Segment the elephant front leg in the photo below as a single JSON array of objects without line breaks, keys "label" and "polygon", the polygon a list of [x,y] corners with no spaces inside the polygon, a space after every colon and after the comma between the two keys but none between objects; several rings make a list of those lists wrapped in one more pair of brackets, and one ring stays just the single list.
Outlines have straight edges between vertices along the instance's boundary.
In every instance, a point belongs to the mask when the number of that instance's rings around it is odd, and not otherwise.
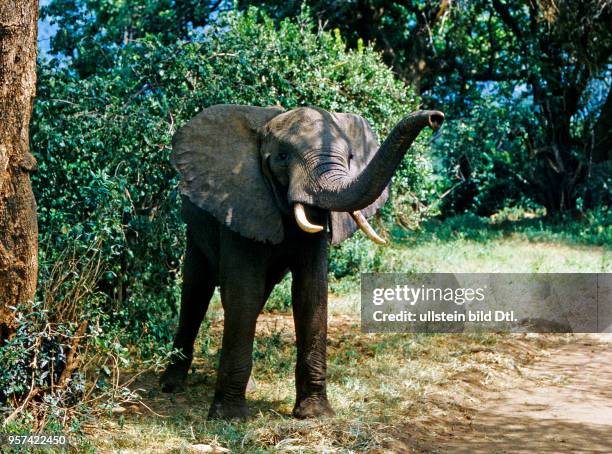
[{"label": "elephant front leg", "polygon": [[241,274],[238,267],[233,269],[232,277],[228,277],[226,283],[221,285],[221,294],[224,311],[224,327],[221,356],[214,399],[209,412],[209,418],[247,418],[249,414],[245,396],[247,385],[252,369],[252,352],[257,318],[262,308],[265,288],[265,278],[253,272],[254,267]]},{"label": "elephant front leg", "polygon": [[328,401],[326,391],[326,364],[327,318],[327,241],[321,234],[319,238],[311,238],[297,256],[293,269],[292,296],[297,345],[297,361],[295,374],[296,382],[296,403],[292,414],[298,418],[304,418],[320,416],[332,416],[334,412]]}]

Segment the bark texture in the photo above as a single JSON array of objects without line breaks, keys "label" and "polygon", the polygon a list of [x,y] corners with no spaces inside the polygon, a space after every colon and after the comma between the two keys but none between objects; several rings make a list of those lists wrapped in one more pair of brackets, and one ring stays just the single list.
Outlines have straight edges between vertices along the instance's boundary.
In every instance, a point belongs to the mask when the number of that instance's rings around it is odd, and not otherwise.
[{"label": "bark texture", "polygon": [[0,5],[0,344],[11,330],[12,318],[7,306],[26,303],[32,299],[35,292],[38,267],[37,262],[37,227],[36,206],[30,182],[30,173],[35,169],[36,161],[29,151],[29,127],[36,82],[36,72],[38,0],[1,0]]}]

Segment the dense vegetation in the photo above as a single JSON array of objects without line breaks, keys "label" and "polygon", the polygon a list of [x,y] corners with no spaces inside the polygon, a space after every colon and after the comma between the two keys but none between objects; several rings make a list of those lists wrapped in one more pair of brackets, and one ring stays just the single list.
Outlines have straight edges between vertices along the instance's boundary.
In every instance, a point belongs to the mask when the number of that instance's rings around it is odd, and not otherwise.
[{"label": "dense vegetation", "polygon": [[[0,353],[0,363],[8,365],[0,373],[0,402],[16,407],[52,390],[44,408],[25,415],[24,427],[59,423],[83,401],[91,405],[132,397],[128,388],[115,385],[117,368],[151,357],[151,368],[164,358],[176,318],[183,237],[175,173],[169,164],[170,140],[176,129],[205,107],[219,103],[295,106],[308,105],[363,114],[382,137],[400,117],[422,105],[444,109],[449,121],[433,139],[425,133],[394,179],[394,193],[381,218],[396,245],[416,245],[466,239],[483,242],[519,233],[533,238],[593,245],[609,244],[610,148],[612,45],[608,27],[611,15],[609,2],[530,2],[520,6],[501,1],[323,2],[265,1],[258,10],[248,1],[151,1],[51,0],[42,13],[59,24],[48,55],[40,60],[37,98],[32,127],[32,148],[40,166],[34,177],[41,236],[39,301],[19,319],[19,333]],[[330,266],[336,280],[333,291],[343,292],[343,280],[364,269],[385,271],[402,268],[403,246],[376,251],[359,235],[332,251]],[[499,211],[558,216],[552,220],[530,220],[520,225],[488,218]],[[89,358],[78,371],[72,360],[75,332]],[[429,220],[420,235],[406,231],[428,215],[457,216],[445,221]],[[274,295],[272,309],[288,308],[287,281]],[[583,221],[567,225],[568,213]],[[424,154],[431,148],[433,160]]]},{"label": "dense vegetation", "polygon": [[[330,2],[317,0],[261,1],[240,0],[235,4],[242,9],[255,4],[277,20],[298,15],[305,4],[318,25],[328,29],[339,29],[350,48],[357,49],[365,43],[374,45],[398,77],[416,90],[426,107],[443,107],[449,118],[444,131],[446,140],[438,142],[433,151],[439,158],[438,194],[453,189],[444,200],[445,213],[475,212],[487,216],[504,206],[542,205],[551,214],[592,209],[606,202],[610,195],[612,102],[611,88],[612,54],[612,4],[609,0],[512,2],[500,0],[457,1],[435,0],[396,1],[376,0]],[[151,2],[138,0],[129,14],[121,14],[128,2],[53,0],[46,13],[57,18],[63,30],[53,40],[54,51],[74,57],[74,65],[81,74],[88,74],[105,61],[103,53],[133,39],[153,34],[165,42],[188,36],[194,28],[207,26],[220,11],[232,8],[232,2],[218,1]],[[74,20],[84,9],[96,14],[85,24]]]}]

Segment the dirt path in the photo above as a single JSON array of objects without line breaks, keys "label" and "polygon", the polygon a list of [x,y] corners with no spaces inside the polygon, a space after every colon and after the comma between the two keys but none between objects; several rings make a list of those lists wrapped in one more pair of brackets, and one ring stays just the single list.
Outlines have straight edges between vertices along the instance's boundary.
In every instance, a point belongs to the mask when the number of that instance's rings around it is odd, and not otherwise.
[{"label": "dirt path", "polygon": [[521,375],[504,383],[501,390],[484,392],[475,402],[456,413],[455,421],[434,421],[426,447],[417,445],[419,450],[431,452],[501,453],[559,453],[570,452],[593,453],[612,453],[612,338],[608,335],[594,336],[580,336],[575,342],[550,350],[548,355],[521,370]]}]

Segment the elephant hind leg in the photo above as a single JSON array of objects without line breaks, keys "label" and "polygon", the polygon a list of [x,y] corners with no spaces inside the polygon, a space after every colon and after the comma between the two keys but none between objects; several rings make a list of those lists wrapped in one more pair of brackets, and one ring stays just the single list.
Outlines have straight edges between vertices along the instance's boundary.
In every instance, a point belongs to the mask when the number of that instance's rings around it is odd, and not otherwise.
[{"label": "elephant hind leg", "polygon": [[206,313],[215,288],[215,280],[210,266],[206,258],[198,248],[188,232],[186,253],[183,268],[183,280],[179,324],[174,341],[173,348],[179,351],[180,355],[175,356],[162,375],[160,379],[161,388],[163,392],[173,392],[184,385],[193,357],[193,347],[202,321]]}]

